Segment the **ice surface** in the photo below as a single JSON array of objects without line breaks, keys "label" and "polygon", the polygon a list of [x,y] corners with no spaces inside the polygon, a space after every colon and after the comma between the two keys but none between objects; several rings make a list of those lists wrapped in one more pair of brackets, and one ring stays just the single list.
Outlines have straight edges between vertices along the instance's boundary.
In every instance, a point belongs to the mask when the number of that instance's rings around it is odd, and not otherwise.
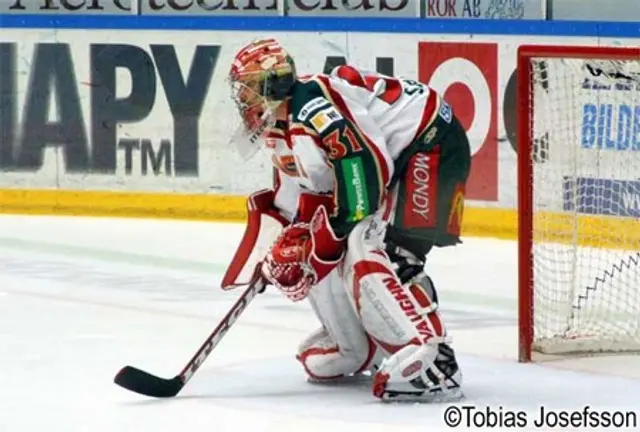
[{"label": "ice surface", "polygon": [[[0,224],[0,432],[50,432],[279,431],[422,431],[447,429],[442,419],[445,405],[381,404],[370,395],[370,383],[361,381],[341,386],[308,384],[293,356],[300,340],[318,325],[307,304],[293,304],[271,291],[257,298],[180,395],[172,400],[153,400],[126,391],[111,383],[116,372],[127,363],[168,378],[178,372],[240,293],[219,291],[219,280],[242,232],[242,225],[155,221],[2,216]],[[441,293],[441,301],[465,377],[466,404],[527,411],[533,416],[539,404],[551,408],[633,409],[640,416],[640,380],[640,364],[634,356],[621,356],[527,365],[516,363],[516,256],[513,242],[468,239],[458,248],[434,252],[429,269]],[[461,263],[468,263],[464,273],[459,270]]]}]

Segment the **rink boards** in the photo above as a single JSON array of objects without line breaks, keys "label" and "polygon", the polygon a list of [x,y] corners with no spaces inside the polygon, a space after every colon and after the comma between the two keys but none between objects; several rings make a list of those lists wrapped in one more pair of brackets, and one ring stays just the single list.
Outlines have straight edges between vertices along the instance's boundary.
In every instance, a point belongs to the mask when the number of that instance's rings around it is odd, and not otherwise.
[{"label": "rink boards", "polygon": [[[246,217],[246,197],[237,195],[205,195],[148,193],[26,190],[0,190],[0,207],[3,213],[45,215],[50,214],[84,216],[159,218],[244,222]],[[638,218],[592,216],[542,212],[534,217],[534,226],[538,228],[534,235],[534,242],[568,243],[572,244],[577,240],[580,245],[601,248],[640,250],[640,231]],[[517,239],[518,217],[516,210],[478,207],[466,207],[464,215],[463,236]]]},{"label": "rink boards", "polygon": [[[339,32],[339,20],[292,21],[282,20],[172,18],[158,31],[160,21],[133,17],[90,19],[84,17],[2,17],[0,84],[3,108],[0,115],[0,212],[14,213],[176,218],[212,220],[245,220],[245,195],[271,185],[271,163],[263,154],[243,165],[228,140],[238,121],[225,79],[233,55],[246,41],[265,36],[278,38],[296,59],[300,73],[322,72],[346,61],[373,70],[427,81],[450,101],[471,137],[473,158],[465,212],[464,235],[515,238],[517,230],[517,191],[515,119],[518,110],[515,98],[515,67],[517,48],[524,43],[639,46],[638,25],[606,25],[570,23],[528,23],[475,20],[438,21],[437,26],[426,21],[364,20],[352,25],[352,33]],[[542,240],[570,242],[577,231],[585,245],[619,247],[621,238],[635,246],[639,244],[640,191],[632,188],[623,198],[624,214],[584,214],[576,226],[559,203],[540,216],[562,227],[542,233]],[[640,161],[640,151],[634,151],[634,142],[592,151],[628,152],[628,159]],[[559,202],[563,201],[563,183],[553,185]],[[625,181],[637,180],[616,177],[616,173],[603,173],[602,177]],[[581,131],[576,130],[576,147],[580,147]],[[624,139],[635,140],[634,129]],[[264,27],[275,29],[265,35]]]}]

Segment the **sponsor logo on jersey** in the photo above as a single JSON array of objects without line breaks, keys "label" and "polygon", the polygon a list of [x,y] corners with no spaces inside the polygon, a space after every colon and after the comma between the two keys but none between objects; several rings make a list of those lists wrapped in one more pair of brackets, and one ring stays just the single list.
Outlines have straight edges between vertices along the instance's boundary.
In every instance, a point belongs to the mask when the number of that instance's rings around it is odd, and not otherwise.
[{"label": "sponsor logo on jersey", "polygon": [[345,180],[345,184],[347,195],[347,199],[349,210],[349,214],[348,221],[352,222],[356,222],[361,220],[370,213],[368,193],[366,187],[363,164],[360,159],[342,159],[342,168]]},{"label": "sponsor logo on jersey", "polygon": [[432,153],[420,153],[413,156],[409,163],[409,165],[405,179],[406,199],[403,211],[403,222],[406,227],[418,227],[425,228],[434,227],[437,222],[437,207],[436,202],[437,198],[438,176],[439,154],[437,150]]},{"label": "sponsor logo on jersey", "polygon": [[443,99],[440,106],[439,113],[439,114],[447,123],[451,123],[453,114],[452,115],[452,110],[449,104],[447,104]]},{"label": "sponsor logo on jersey", "polygon": [[436,136],[438,132],[438,128],[436,126],[432,126],[425,135],[424,142],[426,144],[430,144]]},{"label": "sponsor logo on jersey", "polygon": [[460,235],[463,217],[464,207],[465,185],[462,183],[458,183],[455,190],[451,205],[451,209],[448,218],[447,233],[453,235],[458,236]]},{"label": "sponsor logo on jersey", "polygon": [[331,104],[328,100],[323,97],[316,97],[305,104],[300,111],[297,118],[301,121],[305,121],[311,113],[320,108]]},{"label": "sponsor logo on jersey", "polygon": [[327,129],[330,125],[338,121],[343,119],[342,115],[333,107],[330,107],[319,112],[312,117],[310,121],[311,123],[318,133],[320,133]]}]

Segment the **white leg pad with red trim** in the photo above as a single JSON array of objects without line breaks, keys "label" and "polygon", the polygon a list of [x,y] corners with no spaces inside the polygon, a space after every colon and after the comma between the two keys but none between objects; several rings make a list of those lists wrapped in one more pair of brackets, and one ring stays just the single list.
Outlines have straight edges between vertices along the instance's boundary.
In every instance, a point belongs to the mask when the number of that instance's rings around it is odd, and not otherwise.
[{"label": "white leg pad with red trim", "polygon": [[375,345],[371,342],[354,312],[348,295],[345,290],[340,273],[337,268],[311,290],[308,299],[322,325],[320,329],[316,330],[300,344],[297,357],[305,369],[310,379],[318,381],[338,378],[355,374],[370,369],[376,360],[380,362],[382,358],[376,357],[377,351]]},{"label": "white leg pad with red trim", "polygon": [[411,344],[407,345],[384,361],[374,378],[373,392],[375,396],[384,400],[406,400],[430,402],[446,402],[462,398],[462,375],[455,358],[454,353],[450,346],[444,343],[436,344],[429,343],[417,345]]},{"label": "white leg pad with red trim", "polygon": [[397,276],[390,260],[383,248],[380,239],[374,238],[370,224],[376,220],[372,216],[362,221],[351,233],[344,265],[346,283],[353,300],[355,309],[364,327],[370,336],[390,354],[410,343],[439,343],[445,341],[445,329],[438,312],[436,303],[431,302],[431,297],[421,285],[416,283],[408,283],[403,286]]},{"label": "white leg pad with red trim", "polygon": [[[448,384],[439,381],[435,384],[431,381],[423,383],[414,379],[421,376],[438,377],[445,375],[434,364],[439,353],[440,345],[447,346],[448,340],[445,328],[439,313],[437,303],[432,301],[434,290],[429,277],[420,273],[403,285],[396,274],[389,258],[382,248],[383,232],[378,228],[379,224],[375,216],[370,216],[357,225],[350,234],[344,265],[346,286],[351,295],[356,312],[365,330],[374,341],[388,356],[377,376],[374,394],[380,397],[390,394],[386,389],[395,386],[394,396],[400,394],[423,394],[436,384],[444,388]],[[450,348],[453,367],[449,369],[459,373],[453,352]],[[456,375],[455,379],[462,378]]]}]

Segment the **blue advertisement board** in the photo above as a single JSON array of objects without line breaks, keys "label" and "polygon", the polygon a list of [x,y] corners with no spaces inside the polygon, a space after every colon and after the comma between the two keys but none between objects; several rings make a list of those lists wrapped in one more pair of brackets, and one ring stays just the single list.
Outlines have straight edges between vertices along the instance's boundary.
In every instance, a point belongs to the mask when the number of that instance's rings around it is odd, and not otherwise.
[{"label": "blue advertisement board", "polygon": [[[612,80],[605,84],[586,78],[581,89],[594,93],[589,98],[590,102],[583,105],[582,110],[582,131],[581,148],[586,149],[599,149],[625,151],[640,151],[640,103],[636,95],[640,94],[640,78],[631,77]],[[616,101],[627,101],[622,103]]]},{"label": "blue advertisement board", "polygon": [[623,180],[577,177],[565,177],[563,184],[563,194],[564,210],[585,214],[626,217],[631,218],[640,218],[640,180]]}]

